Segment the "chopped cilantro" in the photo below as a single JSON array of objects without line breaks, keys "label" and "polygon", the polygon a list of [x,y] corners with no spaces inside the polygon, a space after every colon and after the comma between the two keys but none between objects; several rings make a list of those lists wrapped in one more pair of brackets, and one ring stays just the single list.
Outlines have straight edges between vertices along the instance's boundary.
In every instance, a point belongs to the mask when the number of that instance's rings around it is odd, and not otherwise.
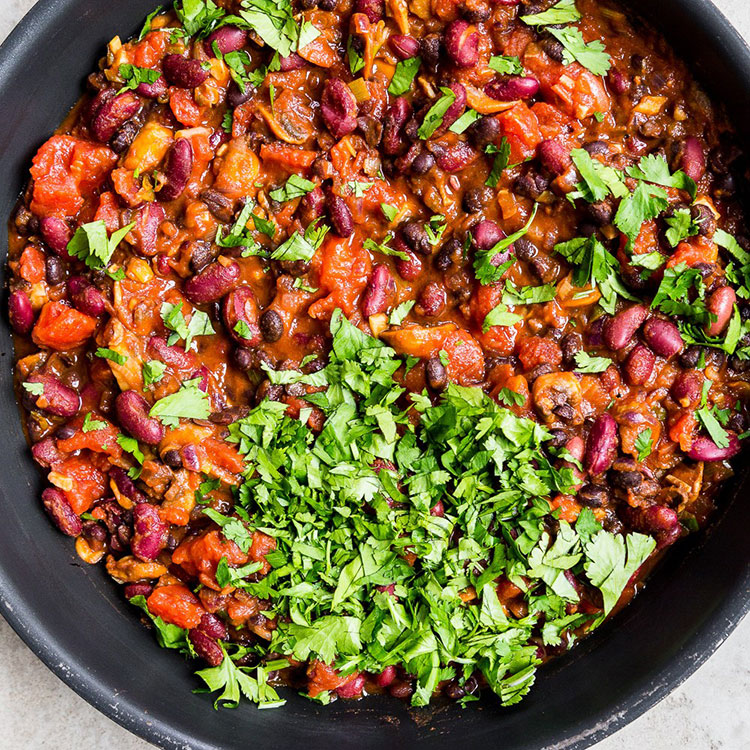
[{"label": "chopped cilantro", "polygon": [[417,56],[404,60],[400,60],[397,64],[388,88],[388,92],[393,96],[401,96],[409,90],[414,79],[421,65],[421,58]]},{"label": "chopped cilantro", "polygon": [[95,352],[95,356],[112,361],[119,365],[124,365],[127,361],[128,357],[112,349],[99,347]]},{"label": "chopped cilantro", "polygon": [[487,313],[483,322],[482,330],[485,334],[491,327],[498,326],[512,326],[521,321],[522,317],[514,313],[508,311],[508,307],[501,302],[495,307]]},{"label": "chopped cilantro", "polygon": [[575,0],[562,0],[545,11],[536,14],[532,14],[521,16],[521,20],[528,25],[541,26],[563,24],[575,22],[581,19],[581,15],[577,9]]},{"label": "chopped cilantro", "polygon": [[42,396],[44,392],[44,387],[43,383],[39,382],[25,382],[21,385],[26,391],[32,395],[37,396]]},{"label": "chopped cilantro", "polygon": [[576,364],[575,371],[583,373],[598,373],[606,371],[612,364],[611,358],[592,356],[584,351],[580,351],[575,354],[574,360]]},{"label": "chopped cilantro", "polygon": [[652,428],[647,428],[647,429],[639,433],[636,438],[634,446],[637,452],[637,461],[644,461],[652,452]]},{"label": "chopped cilantro", "polygon": [[155,402],[150,411],[149,416],[159,418],[166,427],[178,427],[180,419],[207,419],[210,413],[210,407],[207,394],[200,390],[199,385],[201,378],[196,378],[183,382],[178,391]]},{"label": "chopped cilantro", "polygon": [[155,360],[144,361],[142,368],[142,375],[145,388],[146,387],[158,382],[163,378],[167,365],[161,361]]},{"label": "chopped cilantro", "polygon": [[208,315],[204,312],[197,309],[193,310],[190,321],[186,321],[182,311],[183,301],[173,304],[164,302],[161,307],[161,316],[165,327],[173,332],[166,341],[171,346],[181,339],[185,340],[185,350],[189,349],[193,340],[196,336],[213,335],[215,331]]},{"label": "chopped cilantro", "polygon": [[397,305],[390,314],[388,321],[390,325],[401,325],[415,304],[415,300],[408,300]]},{"label": "chopped cilantro", "polygon": [[68,253],[82,261],[90,268],[97,269],[105,268],[109,263],[117,247],[127,234],[135,227],[135,222],[131,223],[108,236],[106,225],[102,219],[81,225],[76,231],[67,246]]},{"label": "chopped cilantro", "polygon": [[450,131],[457,134],[461,134],[462,133],[475,122],[483,117],[476,111],[469,108],[449,127]]},{"label": "chopped cilantro", "polygon": [[488,64],[489,68],[497,72],[502,75],[523,75],[524,70],[519,58],[515,56],[496,55],[491,57]]},{"label": "chopped cilantro", "polygon": [[503,136],[499,148],[493,144],[489,144],[485,149],[486,153],[495,154],[492,168],[485,184],[490,187],[496,187],[503,172],[509,165],[510,153],[510,144],[507,137]]},{"label": "chopped cilantro", "polygon": [[279,202],[286,202],[303,196],[315,189],[316,184],[296,174],[292,174],[288,179],[284,186],[268,193],[272,199]]},{"label": "chopped cilantro", "polygon": [[380,205],[384,216],[390,224],[392,223],[398,215],[399,211],[396,207],[386,203],[381,203]]},{"label": "chopped cilantro", "polygon": [[418,130],[418,135],[420,139],[425,140],[431,137],[441,124],[444,116],[455,100],[456,96],[454,92],[449,88],[445,87],[439,87],[442,95],[432,106],[426,114],[423,122]]},{"label": "chopped cilantro", "polygon": [[117,93],[119,94],[129,90],[135,90],[141,83],[152,84],[160,77],[160,71],[134,66],[130,64],[123,64],[119,66],[119,76],[123,79],[124,84]]},{"label": "chopped cilantro", "polygon": [[101,430],[107,428],[107,423],[103,421],[94,419],[91,412],[88,412],[85,416],[84,421],[82,427],[82,431],[85,433]]}]

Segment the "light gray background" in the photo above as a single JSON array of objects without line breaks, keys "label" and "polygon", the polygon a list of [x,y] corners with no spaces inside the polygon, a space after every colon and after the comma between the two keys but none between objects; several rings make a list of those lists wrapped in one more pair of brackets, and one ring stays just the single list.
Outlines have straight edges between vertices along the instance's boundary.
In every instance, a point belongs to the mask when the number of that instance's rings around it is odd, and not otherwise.
[{"label": "light gray background", "polygon": [[[736,630],[716,654],[681,687],[659,705],[618,733],[595,746],[594,750],[651,750],[657,748],[680,748],[684,750],[743,750],[750,747],[750,718],[748,714],[748,699],[750,695],[750,617]],[[111,748],[118,750],[147,750],[153,746],[135,737],[102,715],[75,694],[45,667],[0,617],[0,748],[69,750]],[[36,0],[0,0],[0,40],[4,39]],[[750,40],[750,0],[714,0],[746,38]],[[129,0],[103,0],[123,3]]]}]

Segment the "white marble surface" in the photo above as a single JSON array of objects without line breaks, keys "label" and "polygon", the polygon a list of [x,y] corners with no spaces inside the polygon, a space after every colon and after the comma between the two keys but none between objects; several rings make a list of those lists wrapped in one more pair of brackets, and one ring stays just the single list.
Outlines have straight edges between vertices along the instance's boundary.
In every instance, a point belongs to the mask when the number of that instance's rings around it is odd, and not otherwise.
[{"label": "white marble surface", "polygon": [[[684,750],[744,750],[750,747],[750,718],[747,701],[750,693],[750,618],[748,618],[713,656],[682,686],[655,708],[616,734],[595,746],[594,750],[622,750],[666,748],[680,748]],[[102,715],[75,694],[45,667],[0,617],[0,747],[16,750],[77,750],[81,748],[115,748],[119,750],[147,750],[154,746],[137,738]],[[0,40],[4,39],[35,0],[0,0]],[[714,0],[746,37],[750,40],[750,0]]]}]

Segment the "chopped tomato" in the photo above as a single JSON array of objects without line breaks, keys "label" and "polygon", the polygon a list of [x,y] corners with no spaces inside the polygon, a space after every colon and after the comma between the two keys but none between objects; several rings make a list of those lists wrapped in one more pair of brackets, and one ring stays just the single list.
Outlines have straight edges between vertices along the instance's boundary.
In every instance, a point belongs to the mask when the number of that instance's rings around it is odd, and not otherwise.
[{"label": "chopped tomato", "polygon": [[581,512],[581,506],[571,495],[558,495],[550,501],[550,506],[552,510],[559,510],[559,519],[574,524]]},{"label": "chopped tomato", "polygon": [[187,127],[196,127],[203,124],[203,110],[195,101],[191,92],[185,89],[177,88],[172,88],[169,97],[170,108],[178,122]]},{"label": "chopped tomato", "polygon": [[265,555],[270,552],[276,549],[277,544],[275,539],[263,533],[256,530],[253,534],[249,555],[250,559],[254,562],[261,562],[263,566],[260,572],[265,574],[270,570],[271,566],[266,560]]},{"label": "chopped tomato", "polygon": [[319,661],[313,661],[308,669],[308,692],[311,697],[315,697],[324,692],[334,690],[343,685],[350,680],[351,676],[343,676],[337,672],[334,668]]},{"label": "chopped tomato", "polygon": [[229,146],[221,161],[221,165],[213,187],[231,198],[237,199],[246,196],[255,194],[256,190],[255,184],[258,178],[259,170],[259,162],[257,157],[244,140],[233,140]]},{"label": "chopped tomato", "polygon": [[45,255],[39,248],[29,244],[22,252],[19,263],[19,276],[30,283],[38,283],[45,279]]},{"label": "chopped tomato", "polygon": [[447,337],[456,330],[456,325],[452,323],[446,323],[435,326],[410,326],[395,330],[383,332],[382,336],[392,348],[400,354],[404,354],[425,359],[436,355],[443,346]]},{"label": "chopped tomato", "polygon": [[265,144],[260,147],[260,158],[265,162],[271,162],[283,166],[291,172],[295,172],[300,169],[308,169],[316,159],[319,154],[315,151],[306,150],[277,141],[270,144]]},{"label": "chopped tomato", "polygon": [[119,213],[119,208],[116,196],[113,192],[108,191],[101,194],[99,198],[99,204],[93,221],[104,221],[108,232],[112,233],[120,228]]},{"label": "chopped tomato", "polygon": [[224,539],[219,530],[212,530],[182,542],[175,550],[172,557],[174,563],[181,566],[189,575],[197,577],[203,584],[213,588],[218,588],[215,579],[216,569],[222,557],[226,558],[229,566],[236,566],[243,565],[248,562],[248,555],[244,553],[235,542]]},{"label": "chopped tomato", "polygon": [[574,63],[565,68],[557,83],[551,88],[559,99],[563,110],[580,120],[593,116],[595,112],[608,113],[611,108],[611,102],[604,86],[603,80],[578,64]]},{"label": "chopped tomato", "polygon": [[83,431],[84,417],[78,417],[67,425],[76,430],[75,434],[63,440],[58,440],[57,445],[59,450],[68,453],[84,449],[97,453],[104,453],[118,459],[122,454],[122,450],[117,441],[120,431],[101,415],[92,414],[89,422],[95,426],[86,432]]},{"label": "chopped tomato", "polygon": [[580,124],[567,114],[552,105],[545,102],[538,102],[531,107],[532,111],[537,118],[541,135],[544,140],[555,139],[561,136],[565,136],[575,130],[580,129]]},{"label": "chopped tomato", "polygon": [[328,319],[335,308],[341,308],[346,317],[351,317],[356,309],[357,300],[367,284],[371,270],[371,263],[369,253],[351,239],[331,237],[325,240],[321,248],[322,260],[320,268],[320,285],[329,293],[326,297],[312,304],[309,309],[310,316],[319,319]]},{"label": "chopped tomato", "polygon": [[700,263],[714,264],[718,258],[718,247],[714,242],[706,238],[700,237],[695,237],[688,241],[679,243],[675,252],[668,260],[666,266],[668,268],[672,268],[684,262],[688,266],[693,266]]},{"label": "chopped tomato", "polygon": [[555,366],[560,364],[562,360],[562,354],[560,348],[557,343],[547,338],[539,337],[530,337],[522,341],[519,347],[518,355],[524,369],[528,371],[541,364],[545,363]]},{"label": "chopped tomato", "polygon": [[85,343],[93,334],[97,325],[96,319],[70,307],[62,302],[46,302],[32,331],[32,339],[37,345],[63,351],[75,348]]},{"label": "chopped tomato", "polygon": [[448,356],[447,374],[450,381],[463,386],[475,385],[484,379],[485,367],[485,360],[481,346],[467,330],[459,329],[447,336],[442,347]]},{"label": "chopped tomato", "polygon": [[100,186],[112,169],[117,159],[117,155],[105,146],[88,142],[69,135],[56,135],[49,139],[38,151],[33,160],[33,165],[30,171],[34,181],[34,187],[31,209],[36,215],[44,217],[51,216],[66,218],[75,216],[84,204],[84,196]]},{"label": "chopped tomato", "polygon": [[92,459],[83,454],[68,457],[54,466],[55,482],[63,491],[75,513],[79,515],[89,509],[95,501],[104,497],[107,491],[106,475],[92,463]]},{"label": "chopped tomato", "polygon": [[157,587],[150,595],[147,600],[148,609],[152,615],[160,617],[166,622],[188,630],[197,627],[205,611],[197,597],[185,586],[176,584]]},{"label": "chopped tomato", "polygon": [[517,163],[534,156],[537,146],[543,141],[537,118],[533,111],[524,102],[519,102],[510,109],[498,115],[497,119],[500,124],[502,136],[507,137],[510,147],[510,163]]}]

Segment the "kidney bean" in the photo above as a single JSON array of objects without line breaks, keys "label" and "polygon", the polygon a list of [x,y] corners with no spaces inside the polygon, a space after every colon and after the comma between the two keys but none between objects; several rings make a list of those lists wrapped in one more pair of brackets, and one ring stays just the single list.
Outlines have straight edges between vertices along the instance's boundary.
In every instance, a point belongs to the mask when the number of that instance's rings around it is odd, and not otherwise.
[{"label": "kidney bean", "polygon": [[63,456],[57,448],[55,437],[48,436],[33,444],[31,449],[33,458],[39,465],[45,468],[51,468],[52,465],[64,459]]},{"label": "kidney bean", "polygon": [[188,636],[191,643],[198,657],[202,658],[206,662],[213,667],[220,665],[224,659],[224,655],[217,642],[195,627],[189,631]]},{"label": "kidney bean", "polygon": [[112,88],[103,88],[96,94],[87,107],[85,118],[90,125],[98,112],[104,104],[114,98],[116,91]]},{"label": "kidney bean", "polygon": [[362,312],[364,317],[368,317],[385,312],[391,304],[396,291],[396,284],[387,265],[378,264],[374,268],[362,297]]},{"label": "kidney bean", "polygon": [[136,596],[143,596],[146,598],[152,593],[153,587],[151,584],[143,582],[137,582],[135,583],[131,583],[124,586],[123,591],[125,597],[129,600]]},{"label": "kidney bean", "polygon": [[661,549],[674,543],[681,535],[681,526],[676,511],[666,506],[658,505],[634,508],[626,507],[623,512],[626,520],[632,527],[641,532],[649,534],[655,537],[657,544],[657,549]]},{"label": "kidney bean", "polygon": [[354,5],[354,12],[364,14],[373,25],[383,18],[385,11],[385,5],[384,0],[355,0]]},{"label": "kidney bean", "polygon": [[539,158],[543,165],[551,172],[557,175],[561,175],[565,173],[571,165],[572,161],[569,150],[558,141],[554,140],[545,140],[539,146]]},{"label": "kidney bean", "polygon": [[146,496],[138,489],[133,481],[122,468],[116,466],[112,466],[109,473],[109,477],[114,483],[119,493],[135,504],[146,503]]},{"label": "kidney bean", "polygon": [[445,308],[447,301],[447,297],[445,289],[439,284],[435,282],[429,282],[421,292],[418,299],[418,305],[423,315],[427,317],[435,317],[442,313]]},{"label": "kidney bean", "polygon": [[320,109],[323,120],[327,128],[335,138],[339,139],[354,131],[357,126],[357,101],[349,86],[340,79],[332,78],[327,81],[324,87],[320,103]]},{"label": "kidney bean", "polygon": [[301,56],[296,53],[291,53],[290,55],[279,58],[279,64],[281,72],[286,72],[300,69],[306,65],[307,63]]},{"label": "kidney bean", "polygon": [[395,679],[397,674],[396,666],[390,665],[383,669],[383,671],[377,676],[375,681],[378,686],[382,688],[388,687]]},{"label": "kidney bean", "polygon": [[709,312],[716,316],[716,320],[706,327],[706,333],[710,336],[714,337],[719,335],[724,329],[732,316],[736,299],[736,294],[731,287],[725,286],[715,290],[708,299],[707,308]]},{"label": "kidney bean", "polygon": [[350,237],[354,230],[354,226],[352,214],[345,200],[331,190],[326,191],[326,201],[328,210],[335,233],[340,237]]},{"label": "kidney bean", "polygon": [[608,469],[612,464],[616,455],[618,444],[618,433],[617,424],[611,416],[605,413],[598,416],[594,421],[586,441],[586,449],[584,459],[584,466],[592,476],[599,475]]},{"label": "kidney bean", "polygon": [[247,44],[247,31],[236,26],[227,25],[213,31],[206,39],[205,46],[207,54],[214,55],[214,43],[222,55],[235,51],[241,50]]},{"label": "kidney bean", "polygon": [[452,173],[458,172],[462,170],[472,162],[476,156],[475,152],[471,146],[464,141],[459,141],[451,146],[441,151],[437,156],[437,161],[439,165],[444,171]]},{"label": "kidney bean", "polygon": [[140,83],[136,89],[136,93],[141,96],[148,99],[158,99],[166,95],[168,88],[167,82],[163,75],[161,75],[152,83]]},{"label": "kidney bean", "polygon": [[209,74],[208,70],[204,69],[201,61],[194,59],[188,59],[178,54],[167,54],[163,60],[163,73],[169,83],[181,88],[194,88],[204,83],[207,79]]},{"label": "kidney bean", "polygon": [[653,371],[655,360],[655,354],[646,346],[639,343],[630,351],[624,366],[625,372],[631,385],[642,385],[646,383]]},{"label": "kidney bean", "polygon": [[336,693],[340,698],[349,699],[355,698],[361,695],[365,681],[365,676],[360,674],[353,678],[343,685],[336,689]]},{"label": "kidney bean", "polygon": [[502,230],[494,221],[488,220],[484,220],[476,224],[472,229],[472,235],[475,246],[481,250],[489,250],[506,236]]},{"label": "kidney bean", "polygon": [[685,408],[697,405],[700,399],[704,378],[701,373],[695,371],[679,372],[672,385],[670,392],[675,401]]},{"label": "kidney bean", "polygon": [[34,314],[32,305],[29,297],[23,290],[14,290],[9,297],[8,308],[10,324],[15,331],[21,335],[25,335],[29,333],[34,323]]},{"label": "kidney bean", "polygon": [[226,266],[216,261],[207,266],[197,274],[185,282],[184,288],[185,294],[190,301],[195,304],[204,304],[219,300],[239,285],[240,267],[235,261]]},{"label": "kidney bean", "polygon": [[677,326],[669,321],[664,320],[657,318],[652,318],[645,323],[643,330],[643,335],[650,347],[659,355],[666,358],[670,357],[682,351],[684,345],[681,335]]},{"label": "kidney bean", "polygon": [[450,23],[445,32],[444,39],[446,51],[457,67],[472,67],[477,64],[479,57],[479,35],[476,29],[464,20],[458,19]]},{"label": "kidney bean", "polygon": [[419,53],[419,42],[413,36],[407,35],[396,34],[389,37],[389,45],[394,53],[399,59],[404,60],[417,56]]},{"label": "kidney bean", "polygon": [[693,442],[688,452],[688,456],[695,460],[710,462],[728,459],[737,454],[740,450],[740,442],[734,433],[727,431],[727,435],[729,443],[727,447],[721,448],[709,437],[705,435],[699,435]]},{"label": "kidney bean", "polygon": [[148,417],[149,404],[137,391],[129,390],[119,394],[114,402],[118,418],[123,428],[130,434],[138,440],[149,445],[156,445],[163,439],[165,430],[158,418]]},{"label": "kidney bean", "polygon": [[210,613],[207,613],[202,616],[197,629],[209,637],[218,640],[224,640],[227,636],[227,629],[223,622],[214,614]]},{"label": "kidney bean", "polygon": [[140,100],[131,90],[105,101],[95,114],[91,123],[91,134],[98,140],[105,143],[110,140],[119,128],[136,114],[140,108],[141,104]]},{"label": "kidney bean", "polygon": [[25,392],[25,400],[29,403],[33,404],[33,408],[55,416],[66,417],[74,417],[78,412],[81,405],[81,398],[75,390],[66,385],[57,377],[51,374],[44,374],[36,372],[28,377],[27,382],[40,384],[44,387],[42,394],[38,396]]},{"label": "kidney bean", "polygon": [[610,87],[615,94],[624,94],[631,88],[631,80],[613,66],[609,72],[607,78]]},{"label": "kidney bean", "polygon": [[157,507],[148,503],[140,503],[133,508],[134,532],[131,541],[131,551],[138,558],[144,561],[154,561],[165,547],[169,530],[167,525],[161,520]]},{"label": "kidney bean", "polygon": [[72,259],[67,250],[67,246],[72,236],[73,232],[66,222],[59,218],[55,217],[45,217],[40,222],[40,233],[45,244],[58,255],[64,259],[69,260]]},{"label": "kidney bean", "polygon": [[68,292],[71,300],[75,308],[81,312],[96,318],[102,316],[106,309],[105,299],[99,290],[82,277],[72,277],[68,282]]},{"label": "kidney bean", "polygon": [[46,488],[42,494],[42,499],[45,509],[61,532],[72,537],[78,536],[82,530],[82,524],[81,520],[75,513],[66,497],[62,491],[56,488]]},{"label": "kidney bean", "polygon": [[484,93],[491,98],[500,101],[510,101],[528,99],[533,97],[538,93],[540,86],[539,81],[533,77],[519,76],[512,76],[495,79],[484,86]]},{"label": "kidney bean", "polygon": [[181,370],[186,370],[194,365],[194,359],[191,353],[187,352],[181,347],[174,345],[170,346],[164,339],[158,336],[152,336],[147,345],[147,350],[150,355],[169,365]]},{"label": "kidney bean", "polygon": [[173,201],[181,195],[188,183],[193,168],[194,156],[191,141],[185,138],[178,138],[171,146],[166,158],[164,170],[164,183],[157,195],[160,201]]},{"label": "kidney bean", "polygon": [[402,136],[402,132],[407,122],[412,115],[412,107],[405,97],[401,97],[396,98],[387,111],[385,116],[383,134],[383,149],[386,155],[395,155],[404,149],[405,142]]},{"label": "kidney bean", "polygon": [[690,136],[684,139],[682,153],[680,157],[680,168],[690,177],[695,181],[699,181],[705,173],[706,167],[706,156],[703,147],[698,139],[692,136]]},{"label": "kidney bean", "polygon": [[411,250],[407,246],[399,237],[395,237],[392,244],[398,246],[400,242],[401,247],[397,248],[407,256],[407,259],[399,258],[395,259],[395,267],[400,276],[405,280],[410,281],[414,280],[421,274],[423,266],[421,259]]},{"label": "kidney bean", "polygon": [[[251,287],[243,286],[228,293],[223,302],[223,319],[227,330],[233,339],[244,346],[251,347],[256,346],[261,341],[261,332],[258,321],[259,313],[257,302]],[[240,322],[244,323],[243,330],[243,335],[236,330]]]},{"label": "kidney bean", "polygon": [[135,222],[135,226],[130,233],[133,239],[133,246],[138,252],[147,257],[153,257],[157,252],[157,240],[159,227],[166,219],[166,212],[160,204],[152,202],[140,207],[132,218]]},{"label": "kidney bean", "polygon": [[629,343],[648,315],[647,309],[641,305],[635,305],[617,313],[616,315],[605,322],[603,332],[604,341],[608,347],[614,351],[622,349]]}]

